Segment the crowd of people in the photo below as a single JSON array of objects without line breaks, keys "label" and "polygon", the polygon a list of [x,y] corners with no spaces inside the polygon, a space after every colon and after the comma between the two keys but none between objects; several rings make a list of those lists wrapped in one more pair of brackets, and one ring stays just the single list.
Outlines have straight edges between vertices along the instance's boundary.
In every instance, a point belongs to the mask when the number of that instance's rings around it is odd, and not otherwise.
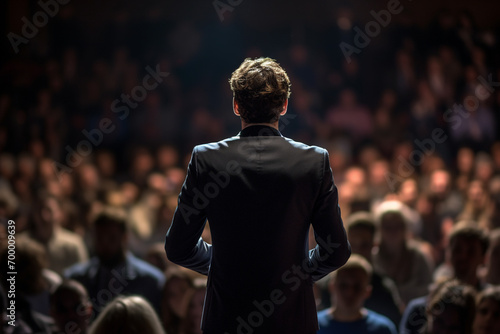
[{"label": "crowd of people", "polygon": [[[354,255],[344,267],[315,284],[320,333],[359,332],[368,327],[370,333],[439,333],[447,329],[454,333],[477,334],[500,332],[500,147],[497,131],[500,127],[500,47],[493,30],[480,30],[469,13],[440,12],[430,26],[394,22],[359,54],[346,59],[338,47],[341,41],[352,42],[355,31],[344,26],[353,9],[338,10],[339,18],[316,28],[290,27],[292,39],[284,28],[254,32],[231,16],[222,22],[190,22],[151,14],[142,20],[117,11],[100,36],[88,37],[71,6],[66,6],[50,21],[46,31],[0,67],[0,223],[2,315],[0,333],[109,333],[112,327],[122,333],[144,332],[178,334],[199,333],[206,282],[203,278],[168,262],[162,245],[170,225],[193,146],[238,134],[240,122],[232,113],[229,74],[245,57],[270,56],[277,59],[289,74],[292,84],[288,113],[280,121],[282,135],[328,148],[343,218]],[[16,327],[9,326],[7,271],[7,221],[15,221],[16,255]],[[209,221],[202,237],[210,243]],[[310,248],[316,244],[311,230]]]}]

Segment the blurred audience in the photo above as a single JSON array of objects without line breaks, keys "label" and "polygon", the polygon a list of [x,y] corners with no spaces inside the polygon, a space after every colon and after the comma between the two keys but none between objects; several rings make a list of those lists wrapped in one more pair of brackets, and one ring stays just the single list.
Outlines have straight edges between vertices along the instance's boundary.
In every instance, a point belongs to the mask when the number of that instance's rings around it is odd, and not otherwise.
[{"label": "blurred audience", "polygon": [[[470,295],[463,283],[484,291],[479,296],[472,334],[495,333],[498,329],[499,240],[500,214],[500,91],[497,85],[500,73],[498,27],[479,28],[477,12],[442,10],[426,26],[412,23],[411,14],[405,19],[394,18],[389,29],[373,39],[370,46],[346,62],[336,46],[346,39],[352,41],[356,14],[348,5],[333,5],[335,15],[324,20],[324,33],[312,26],[278,26],[279,21],[265,21],[266,29],[258,30],[228,16],[223,23],[213,19],[186,22],[155,6],[146,13],[124,9],[95,18],[89,27],[75,4],[66,4],[29,45],[21,44],[19,54],[1,53],[0,71],[0,250],[8,246],[7,220],[15,220],[19,287],[18,325],[13,333],[48,332],[65,331],[67,324],[82,331],[119,294],[141,294],[156,310],[169,334],[198,332],[202,289],[193,290],[193,276],[166,261],[162,243],[171,221],[193,145],[238,134],[240,121],[232,115],[227,77],[245,56],[275,55],[293,80],[288,116],[280,121],[282,135],[328,148],[339,196],[339,202],[353,248],[373,266],[371,281],[359,283],[372,294],[359,294],[358,304],[398,322],[400,308],[412,314],[412,321],[431,325],[402,333],[437,332],[462,326],[458,332],[468,333],[470,318],[457,319]],[[139,86],[154,70],[169,74],[143,97]],[[462,296],[441,315],[431,303],[451,292]],[[441,285],[439,277],[459,279],[459,286],[427,291]],[[466,233],[460,232],[461,220],[475,226]],[[333,298],[324,288],[323,307]],[[82,283],[62,282],[62,273]],[[123,213],[106,215],[110,206]],[[208,223],[202,237],[210,242]],[[165,271],[172,282],[164,287]],[[247,46],[242,36],[254,36]],[[92,305],[93,317],[88,318],[88,305]],[[489,235],[489,248],[483,236]]]}]

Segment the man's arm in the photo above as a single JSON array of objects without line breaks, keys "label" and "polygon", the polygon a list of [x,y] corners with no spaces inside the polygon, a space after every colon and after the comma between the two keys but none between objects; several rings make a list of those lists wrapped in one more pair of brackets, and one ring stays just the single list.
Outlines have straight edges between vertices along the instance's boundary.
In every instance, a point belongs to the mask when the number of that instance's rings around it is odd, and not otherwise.
[{"label": "man's arm", "polygon": [[350,245],[347,238],[338,204],[338,194],[336,185],[334,184],[333,175],[330,167],[328,154],[326,149],[324,153],[323,173],[323,177],[319,195],[316,201],[312,220],[315,236],[317,243],[316,247],[309,252],[309,263],[311,270],[311,276],[314,282],[342,266],[349,259],[351,252]]},{"label": "man's arm", "polygon": [[200,197],[202,186],[198,184],[196,156],[196,147],[194,148],[188,168],[187,175],[178,199],[178,205],[174,214],[171,226],[166,236],[165,247],[166,253],[169,260],[177,264],[193,270],[205,275],[207,275],[211,260],[212,246],[203,241],[201,237],[206,221],[206,215],[207,203],[203,201]]}]

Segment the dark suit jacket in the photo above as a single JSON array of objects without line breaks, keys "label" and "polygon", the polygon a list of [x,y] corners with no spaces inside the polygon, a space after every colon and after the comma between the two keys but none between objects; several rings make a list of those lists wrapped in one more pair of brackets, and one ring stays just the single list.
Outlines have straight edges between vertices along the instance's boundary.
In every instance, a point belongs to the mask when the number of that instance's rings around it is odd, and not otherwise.
[{"label": "dark suit jacket", "polygon": [[[318,328],[316,310],[312,287],[312,283],[343,265],[351,255],[338,204],[338,192],[333,180],[327,151],[318,147],[305,145],[284,137],[276,129],[266,126],[254,125],[244,129],[236,136],[219,142],[196,146],[193,151],[172,224],[167,234],[165,247],[169,260],[209,276],[202,321],[203,332],[211,334],[264,333],[291,333],[304,334],[315,333]],[[315,230],[318,246],[308,252],[308,232],[311,222]],[[207,217],[210,225],[212,246],[200,239]]]}]

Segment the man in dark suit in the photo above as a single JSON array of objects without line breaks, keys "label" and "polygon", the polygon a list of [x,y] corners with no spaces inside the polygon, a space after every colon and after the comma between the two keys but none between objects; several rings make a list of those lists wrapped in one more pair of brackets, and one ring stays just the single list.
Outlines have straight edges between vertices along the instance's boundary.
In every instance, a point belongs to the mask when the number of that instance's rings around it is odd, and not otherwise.
[{"label": "man in dark suit", "polygon": [[[165,247],[169,260],[208,276],[207,290],[203,312],[202,329],[205,334],[282,333],[312,334],[318,330],[316,309],[312,286],[314,282],[343,265],[351,255],[338,204],[338,192],[333,180],[327,150],[318,147],[305,145],[282,136],[278,129],[279,117],[286,113],[290,91],[290,81],[285,71],[271,58],[246,59],[232,75],[229,83],[234,94],[233,105],[234,113],[241,118],[242,130],[238,135],[219,142],[196,146],[193,151],[172,223],[166,237]],[[308,252],[308,234],[310,223],[314,228],[318,245]],[[200,238],[207,219],[210,223],[212,246]]]}]

